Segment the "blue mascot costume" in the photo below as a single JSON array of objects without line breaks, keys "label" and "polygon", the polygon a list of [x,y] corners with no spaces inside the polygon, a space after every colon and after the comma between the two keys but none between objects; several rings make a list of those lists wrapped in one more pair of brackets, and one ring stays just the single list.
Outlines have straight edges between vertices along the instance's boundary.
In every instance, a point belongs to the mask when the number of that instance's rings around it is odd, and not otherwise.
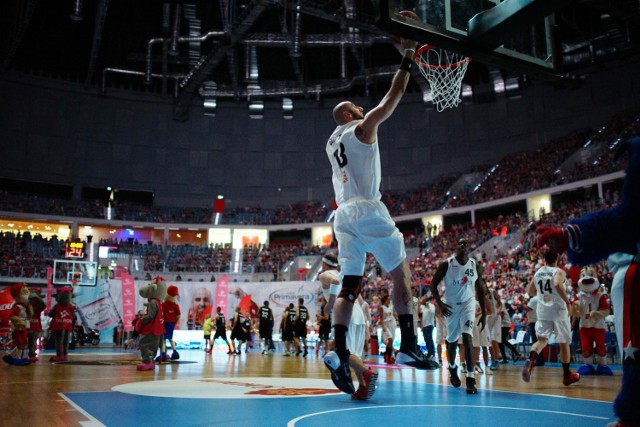
[{"label": "blue mascot costume", "polygon": [[640,219],[640,137],[636,137],[624,143],[616,157],[629,150],[630,156],[622,192],[622,203],[612,208],[590,213],[571,221],[565,227],[559,228],[541,226],[537,228],[540,234],[539,245],[547,244],[553,249],[559,252],[567,251],[567,258],[572,264],[584,266],[595,263],[607,258],[610,270],[615,274],[611,290],[611,297],[614,308],[614,321],[620,349],[623,359],[623,377],[621,389],[614,403],[614,411],[619,420],[612,426],[621,427],[640,427]]}]

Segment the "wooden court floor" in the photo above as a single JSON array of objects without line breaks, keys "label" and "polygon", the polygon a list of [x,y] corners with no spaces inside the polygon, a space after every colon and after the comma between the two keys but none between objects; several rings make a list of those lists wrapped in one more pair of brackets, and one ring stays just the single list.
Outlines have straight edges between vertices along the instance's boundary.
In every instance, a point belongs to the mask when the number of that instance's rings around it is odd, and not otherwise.
[{"label": "wooden court floor", "polygon": [[[87,414],[64,398],[64,394],[95,393],[96,405],[111,405],[108,395],[98,392],[110,392],[113,387],[134,383],[153,382],[157,384],[169,380],[233,380],[248,377],[291,379],[297,378],[329,380],[329,375],[321,360],[312,351],[307,358],[297,357],[286,357],[282,354],[262,355],[258,350],[239,355],[226,355],[226,348],[217,349],[210,355],[200,350],[182,350],[180,362],[159,366],[152,372],[138,372],[135,367],[139,353],[101,346],[97,348],[80,348],[70,352],[69,363],[48,363],[51,352],[43,352],[37,364],[21,367],[5,365],[0,366],[0,402],[3,409],[0,424],[8,426],[77,426],[106,425],[93,422]],[[621,383],[621,371],[616,369],[613,377],[583,377],[579,383],[565,388],[561,382],[561,368],[556,364],[536,368],[530,383],[524,383],[519,375],[523,363],[503,365],[491,375],[486,373],[476,375],[479,391],[478,396],[465,396],[468,406],[490,390],[580,399],[597,402],[613,402]],[[431,371],[419,371],[409,367],[384,366],[381,357],[370,357],[369,362],[379,373],[378,390],[384,389],[386,385],[402,383],[449,385],[449,375],[446,369]],[[141,417],[138,425],[145,425],[144,414],[137,413],[136,408],[112,407],[112,411],[131,411],[131,417]],[[340,404],[351,405],[349,396],[340,394]],[[248,414],[258,421],[264,414]],[[457,391],[464,395],[464,377],[463,387]],[[453,388],[441,388],[454,393]],[[385,404],[381,400],[375,404]],[[204,423],[200,425],[219,425]]]}]

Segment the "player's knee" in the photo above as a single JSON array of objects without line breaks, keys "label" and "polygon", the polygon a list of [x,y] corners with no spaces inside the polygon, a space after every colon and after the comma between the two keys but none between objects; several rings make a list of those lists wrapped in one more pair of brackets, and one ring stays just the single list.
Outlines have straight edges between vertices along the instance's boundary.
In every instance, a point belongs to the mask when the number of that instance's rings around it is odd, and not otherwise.
[{"label": "player's knee", "polygon": [[360,286],[362,281],[362,276],[345,275],[342,283],[342,288],[337,298],[343,298],[352,303],[354,303],[358,296],[360,290]]}]

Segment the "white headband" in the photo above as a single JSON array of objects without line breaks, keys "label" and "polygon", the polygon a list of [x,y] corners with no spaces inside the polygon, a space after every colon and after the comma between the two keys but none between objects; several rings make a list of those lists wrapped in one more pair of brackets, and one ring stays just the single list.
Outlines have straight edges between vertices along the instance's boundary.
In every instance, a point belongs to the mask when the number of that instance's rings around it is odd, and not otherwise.
[{"label": "white headband", "polygon": [[322,260],[323,262],[332,267],[338,267],[338,263],[331,260],[326,257],[323,257]]}]

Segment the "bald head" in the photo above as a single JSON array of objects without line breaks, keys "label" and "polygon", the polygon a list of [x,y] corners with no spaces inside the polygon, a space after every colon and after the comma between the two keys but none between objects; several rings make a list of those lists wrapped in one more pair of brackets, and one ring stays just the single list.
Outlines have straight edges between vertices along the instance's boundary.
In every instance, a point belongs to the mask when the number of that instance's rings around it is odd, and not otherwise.
[{"label": "bald head", "polygon": [[338,125],[341,125],[347,122],[349,120],[345,119],[343,112],[348,111],[348,107],[350,103],[349,101],[343,101],[335,106],[333,110],[333,117],[335,121]]},{"label": "bald head", "polygon": [[364,118],[363,110],[362,107],[356,106],[353,102],[349,101],[343,101],[334,107],[333,112],[333,117],[338,125],[342,125],[347,123],[353,120],[360,120]]}]

